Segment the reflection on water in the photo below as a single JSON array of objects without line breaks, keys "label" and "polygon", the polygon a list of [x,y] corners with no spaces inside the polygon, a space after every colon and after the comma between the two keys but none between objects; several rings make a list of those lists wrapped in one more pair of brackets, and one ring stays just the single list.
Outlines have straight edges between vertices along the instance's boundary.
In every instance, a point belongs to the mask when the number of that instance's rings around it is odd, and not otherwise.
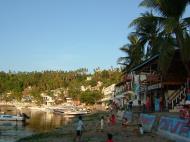
[{"label": "reflection on water", "polygon": [[[22,112],[27,114],[30,118],[31,119],[27,120],[27,123],[25,123],[17,121],[0,121],[0,142],[13,142],[17,140],[22,137],[28,136],[35,133],[46,132],[54,129],[55,128],[65,125],[70,121],[71,121],[71,118],[65,117],[62,115],[54,114],[49,112],[35,111],[31,111],[28,109],[23,109]],[[16,114],[17,112],[13,107],[1,106],[1,112],[3,112],[9,114]]]},{"label": "reflection on water", "polygon": [[63,125],[67,124],[70,120],[71,119],[66,118],[62,115],[56,115],[52,113],[47,112],[35,111],[31,111],[29,116],[33,119],[31,119],[29,120],[29,124],[28,128],[31,128],[33,131],[38,132],[45,132],[60,126]]}]

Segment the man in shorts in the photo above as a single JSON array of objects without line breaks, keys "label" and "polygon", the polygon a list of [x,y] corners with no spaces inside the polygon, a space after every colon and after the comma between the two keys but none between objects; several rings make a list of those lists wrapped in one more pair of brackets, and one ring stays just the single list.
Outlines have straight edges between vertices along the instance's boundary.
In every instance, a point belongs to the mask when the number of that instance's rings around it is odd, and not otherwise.
[{"label": "man in shorts", "polygon": [[82,131],[84,128],[84,124],[82,120],[82,116],[78,116],[80,117],[77,119],[79,119],[77,123],[76,134],[76,142],[80,142],[81,141]]}]

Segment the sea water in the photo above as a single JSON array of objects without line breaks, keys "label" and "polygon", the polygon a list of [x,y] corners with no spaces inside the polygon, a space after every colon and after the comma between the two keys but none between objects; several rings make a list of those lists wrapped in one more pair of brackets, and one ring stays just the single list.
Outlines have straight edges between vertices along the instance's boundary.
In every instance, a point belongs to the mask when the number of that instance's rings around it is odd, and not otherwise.
[{"label": "sea water", "polygon": [[[21,110],[25,113],[31,118],[25,122],[27,123],[24,123],[20,121],[0,121],[0,142],[14,142],[20,139],[21,138],[32,135],[33,134],[51,131],[52,130],[56,128],[60,127],[67,124],[70,120],[71,122],[71,118],[64,117],[63,115],[56,114],[50,113],[52,112],[36,111],[32,111],[28,109],[29,110]],[[12,112],[10,108],[8,111],[4,111],[4,113],[14,114],[15,113],[14,109]]]}]

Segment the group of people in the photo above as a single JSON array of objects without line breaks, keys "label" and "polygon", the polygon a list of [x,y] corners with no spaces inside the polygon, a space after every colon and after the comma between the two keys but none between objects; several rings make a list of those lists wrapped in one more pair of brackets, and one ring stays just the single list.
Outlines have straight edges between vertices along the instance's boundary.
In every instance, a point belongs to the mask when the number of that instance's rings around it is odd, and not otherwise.
[{"label": "group of people", "polygon": [[[82,119],[82,116],[79,116],[78,119],[76,127],[76,142],[81,142],[81,139],[82,133],[85,129],[85,126]],[[116,123],[116,118],[114,114],[109,115],[111,116],[107,115],[107,119],[106,121],[108,126],[113,125],[117,124]],[[104,116],[102,116],[100,120],[100,129],[102,133],[104,131],[105,123]],[[113,142],[112,139],[112,134],[109,133],[107,136],[108,137],[106,142]]]},{"label": "group of people", "polygon": [[[146,112],[156,111],[157,113],[158,111],[162,112],[164,107],[164,102],[163,97],[155,97],[153,101],[152,101],[150,97],[148,96],[146,99],[146,103],[144,104],[145,106]],[[153,107],[154,109],[155,110],[152,109]]]}]

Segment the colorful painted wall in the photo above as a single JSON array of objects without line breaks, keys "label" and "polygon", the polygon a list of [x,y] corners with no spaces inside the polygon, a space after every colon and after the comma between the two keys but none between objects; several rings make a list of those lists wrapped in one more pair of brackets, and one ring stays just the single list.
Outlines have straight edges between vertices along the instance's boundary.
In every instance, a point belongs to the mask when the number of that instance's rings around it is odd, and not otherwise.
[{"label": "colorful painted wall", "polygon": [[170,139],[186,142],[190,142],[190,127],[187,126],[188,120],[178,118],[166,117],[161,117],[160,122],[159,121],[158,133],[165,136],[170,137]]},{"label": "colorful painted wall", "polygon": [[151,132],[153,125],[155,121],[156,117],[155,115],[151,115],[142,113],[140,115],[140,121],[143,127],[144,132]]}]

